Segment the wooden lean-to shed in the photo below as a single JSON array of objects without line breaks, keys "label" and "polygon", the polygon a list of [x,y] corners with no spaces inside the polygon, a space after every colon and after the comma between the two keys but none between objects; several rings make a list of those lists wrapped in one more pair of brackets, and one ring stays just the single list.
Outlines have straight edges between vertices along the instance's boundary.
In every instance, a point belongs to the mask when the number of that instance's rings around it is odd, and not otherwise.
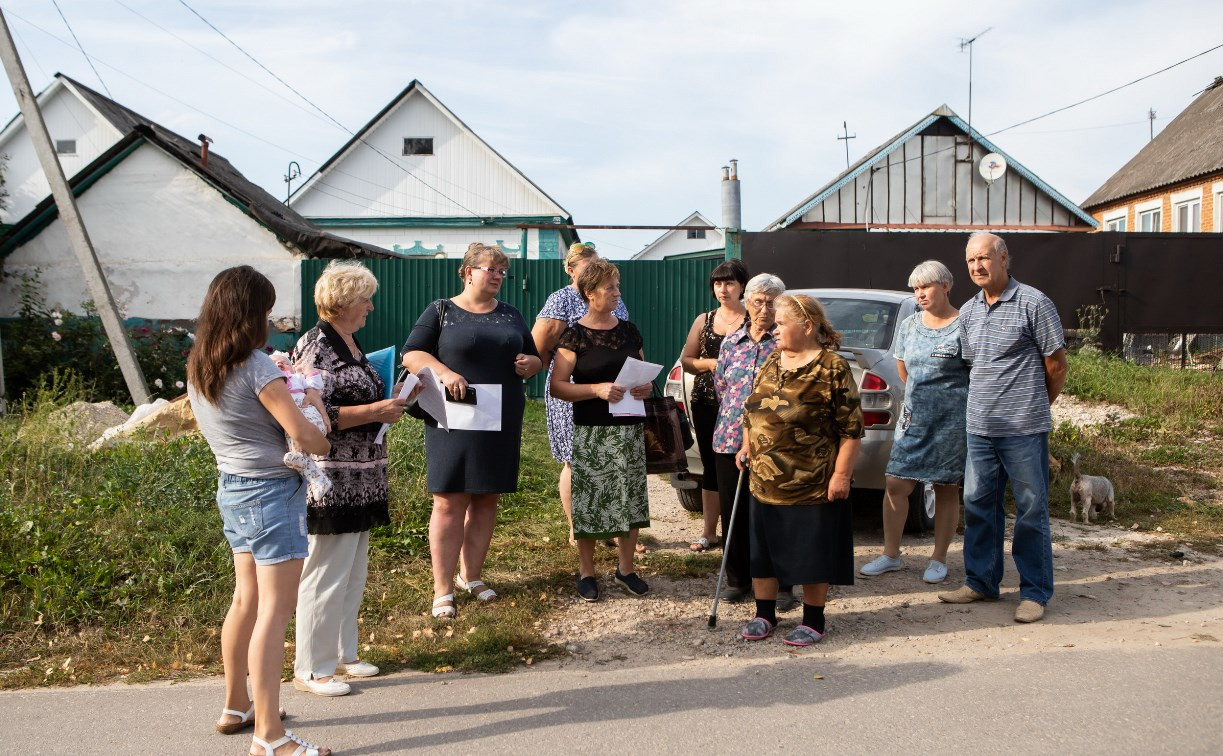
[{"label": "wooden lean-to shed", "polygon": [[[1092,217],[970,126],[945,104],[877,148],[765,228],[764,232],[786,229],[840,229],[961,230],[1090,231],[1098,224]],[[981,174],[981,162],[989,154],[1002,156],[1008,168],[991,183]]]}]

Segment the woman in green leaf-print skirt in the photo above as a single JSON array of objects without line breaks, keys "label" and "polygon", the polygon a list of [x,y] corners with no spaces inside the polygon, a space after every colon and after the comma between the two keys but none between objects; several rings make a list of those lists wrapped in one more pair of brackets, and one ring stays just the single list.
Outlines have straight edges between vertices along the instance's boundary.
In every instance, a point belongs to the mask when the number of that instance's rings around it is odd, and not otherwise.
[{"label": "woman in green leaf-print skirt", "polygon": [[626,388],[613,383],[628,357],[642,358],[642,339],[635,325],[612,314],[619,299],[619,274],[614,264],[599,258],[589,263],[576,280],[579,291],[589,304],[589,312],[564,332],[557,344],[550,389],[553,397],[574,403],[574,432],[572,462],[573,529],[579,552],[578,595],[591,602],[599,598],[599,586],[594,574],[594,551],[597,540],[619,536],[619,563],[614,576],[615,583],[634,595],[645,595],[649,587],[636,573],[633,566],[638,529],[649,525],[643,418],[611,415],[608,405],[629,395],[642,400],[651,394],[650,384]]}]

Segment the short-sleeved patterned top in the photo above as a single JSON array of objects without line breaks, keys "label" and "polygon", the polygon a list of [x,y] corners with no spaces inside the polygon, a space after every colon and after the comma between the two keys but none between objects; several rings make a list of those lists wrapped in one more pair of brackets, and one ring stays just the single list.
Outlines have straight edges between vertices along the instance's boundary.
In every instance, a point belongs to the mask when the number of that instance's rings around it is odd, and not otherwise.
[{"label": "short-sleeved patterned top", "polygon": [[322,400],[332,426],[328,439],[332,446],[328,456],[316,459],[334,483],[330,492],[316,499],[312,490],[308,496],[308,529],[311,534],[324,535],[361,532],[389,523],[389,487],[386,443],[375,444],[374,439],[382,424],[372,423],[341,429],[337,427],[341,407],[361,406],[381,400],[385,390],[381,377],[364,356],[358,359],[352,355],[342,338],[328,322],[322,321],[301,337],[294,348],[291,357],[298,365],[317,370],[322,374],[324,383]]},{"label": "short-sleeved patterned top", "polygon": [[713,435],[713,451],[731,455],[738,452],[742,443],[742,423],[745,400],[752,390],[755,378],[760,367],[777,346],[772,331],[764,333],[759,341],[753,340],[749,334],[750,324],[746,322],[743,327],[725,337],[719,352],[717,366],[714,372],[714,386],[718,399],[718,415]]},{"label": "short-sleeved patterned top", "polygon": [[825,350],[807,364],[791,369],[782,368],[778,351],[767,358],[759,370],[753,391],[745,401],[744,427],[749,441],[750,492],[762,504],[779,505],[819,504],[827,501],[829,482],[834,471],[841,440],[862,438],[864,430],[859,394],[848,363],[837,353]]},{"label": "short-sleeved patterned top", "polygon": [[1044,359],[1065,347],[1064,332],[1055,306],[1041,291],[1011,279],[994,305],[986,304],[983,290],[962,306],[959,320],[963,356],[972,364],[967,409],[967,432],[974,435],[1000,437],[1046,433],[1052,431],[1052,420],[1048,397]]}]

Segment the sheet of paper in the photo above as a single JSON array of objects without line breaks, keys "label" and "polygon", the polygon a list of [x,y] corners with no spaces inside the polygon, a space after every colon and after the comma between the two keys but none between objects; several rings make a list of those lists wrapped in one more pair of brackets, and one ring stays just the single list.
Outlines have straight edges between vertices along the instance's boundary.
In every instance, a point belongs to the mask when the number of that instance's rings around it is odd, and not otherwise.
[{"label": "sheet of paper", "polygon": [[631,357],[626,360],[614,382],[625,389],[625,396],[618,402],[609,402],[609,412],[614,416],[624,416],[645,417],[644,401],[632,398],[629,393],[630,388],[652,382],[663,369],[662,365],[645,362]]},{"label": "sheet of paper", "polygon": [[475,405],[447,401],[445,408],[449,429],[480,431],[500,431],[502,411],[502,384],[470,384],[476,391],[477,401]]},{"label": "sheet of paper", "polygon": [[[419,381],[416,376],[409,373],[406,375],[398,397],[402,399],[406,398],[414,388],[418,385]],[[374,444],[381,444],[390,425],[384,422],[375,438]]]},{"label": "sheet of paper", "polygon": [[450,430],[447,421],[447,406],[441,385],[429,368],[423,368],[416,375],[422,386],[422,391],[417,395],[416,403],[438,422],[439,426],[445,430]]}]

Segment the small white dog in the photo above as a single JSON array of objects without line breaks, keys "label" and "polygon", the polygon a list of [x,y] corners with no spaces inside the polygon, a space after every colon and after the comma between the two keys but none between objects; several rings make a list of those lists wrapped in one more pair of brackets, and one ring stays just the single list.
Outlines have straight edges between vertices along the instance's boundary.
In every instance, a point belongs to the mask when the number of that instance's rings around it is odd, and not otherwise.
[{"label": "small white dog", "polygon": [[1090,517],[1093,510],[1102,514],[1105,505],[1109,506],[1109,519],[1115,519],[1115,496],[1113,484],[1103,476],[1082,475],[1079,470],[1080,453],[1075,452],[1072,457],[1073,470],[1074,474],[1070,489],[1071,499],[1070,511],[1072,523],[1076,518],[1076,503],[1081,504],[1084,523],[1090,523]]}]

